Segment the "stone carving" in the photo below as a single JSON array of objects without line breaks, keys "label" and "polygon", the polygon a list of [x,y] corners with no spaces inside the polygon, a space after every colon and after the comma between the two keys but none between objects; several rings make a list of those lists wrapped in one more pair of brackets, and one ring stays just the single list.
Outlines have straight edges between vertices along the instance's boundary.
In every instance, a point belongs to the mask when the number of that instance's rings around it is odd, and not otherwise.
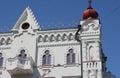
[{"label": "stone carving", "polygon": [[40,36],[42,35],[38,36],[38,42],[53,42],[58,41],[56,42],[61,41],[68,41],[75,40],[73,33],[69,33],[68,36],[65,32],[64,34],[60,34],[54,35],[54,34],[42,36]]},{"label": "stone carving", "polygon": [[42,36],[40,35],[38,38],[38,42],[42,42],[43,40]]},{"label": "stone carving", "polygon": [[51,34],[50,39],[51,42],[55,41],[55,37],[56,36],[52,35]]},{"label": "stone carving", "polygon": [[62,39],[64,41],[66,41],[68,39],[66,34],[63,34]]},{"label": "stone carving", "polygon": [[48,35],[45,35],[44,38],[44,42],[48,42],[49,40],[49,39]]},{"label": "stone carving", "polygon": [[94,21],[90,22],[92,21],[87,21],[88,22],[84,22],[82,25],[82,29],[85,31],[91,30],[95,30],[94,31],[99,29],[100,26],[98,25],[100,24]]},{"label": "stone carving", "polygon": [[8,45],[12,43],[12,39],[9,37],[7,38],[2,38],[0,39],[0,43],[1,47],[3,45]]},{"label": "stone carving", "polygon": [[61,35],[59,33],[56,38],[57,41],[61,41]]}]

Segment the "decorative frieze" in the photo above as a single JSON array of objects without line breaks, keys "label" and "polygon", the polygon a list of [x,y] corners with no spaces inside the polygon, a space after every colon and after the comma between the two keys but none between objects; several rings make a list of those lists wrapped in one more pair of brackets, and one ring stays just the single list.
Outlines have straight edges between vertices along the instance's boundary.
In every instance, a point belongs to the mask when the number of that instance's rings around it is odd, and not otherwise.
[{"label": "decorative frieze", "polygon": [[0,39],[0,46],[4,45],[8,45],[12,43],[13,40],[9,37],[6,38],[2,37]]},{"label": "decorative frieze", "polygon": [[48,34],[49,35],[45,34],[47,35],[42,35],[42,34],[38,36],[38,42],[53,42],[64,41],[68,41],[75,40],[75,34],[73,33],[68,33],[70,34],[66,33],[60,34],[62,33],[58,34],[60,33],[56,34],[50,34],[52,35]]},{"label": "decorative frieze", "polygon": [[43,45],[39,45],[37,46],[42,48],[43,47],[54,47],[63,46],[76,45],[81,45],[78,43],[70,43],[64,44],[66,43],[62,44],[51,44],[53,45],[49,44]]},{"label": "decorative frieze", "polygon": [[11,49],[11,47],[1,47],[0,50],[4,50]]}]

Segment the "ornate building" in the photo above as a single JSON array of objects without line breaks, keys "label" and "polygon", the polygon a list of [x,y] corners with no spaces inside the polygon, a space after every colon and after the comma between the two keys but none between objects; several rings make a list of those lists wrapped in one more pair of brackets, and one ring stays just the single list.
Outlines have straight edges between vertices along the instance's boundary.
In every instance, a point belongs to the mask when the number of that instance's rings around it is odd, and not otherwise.
[{"label": "ornate building", "polygon": [[103,52],[101,42],[101,25],[100,20],[98,17],[98,13],[90,6],[84,11],[83,16],[83,20],[80,21],[81,28],[80,28],[78,32],[78,28],[59,29],[55,30],[42,30],[38,24],[32,12],[29,7],[26,8],[23,13],[18,20],[9,33],[0,33],[0,78],[83,78],[111,78],[115,78],[115,76],[110,73],[106,71],[106,57]]}]

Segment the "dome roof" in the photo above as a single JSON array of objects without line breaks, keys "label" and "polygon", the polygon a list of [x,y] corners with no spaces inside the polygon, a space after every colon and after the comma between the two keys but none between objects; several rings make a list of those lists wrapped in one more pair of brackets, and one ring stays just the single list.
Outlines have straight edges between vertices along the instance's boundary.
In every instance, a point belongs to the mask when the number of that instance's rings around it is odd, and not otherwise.
[{"label": "dome roof", "polygon": [[94,19],[98,18],[99,15],[98,15],[97,11],[96,11],[90,6],[87,8],[88,9],[83,12],[83,17],[82,15],[83,19],[83,20],[88,19]]}]

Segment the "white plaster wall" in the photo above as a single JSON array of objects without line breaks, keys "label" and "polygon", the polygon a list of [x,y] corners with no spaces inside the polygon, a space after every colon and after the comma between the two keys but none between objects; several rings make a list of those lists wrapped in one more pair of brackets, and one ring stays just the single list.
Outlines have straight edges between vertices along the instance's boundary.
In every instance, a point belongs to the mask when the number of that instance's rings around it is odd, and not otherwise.
[{"label": "white plaster wall", "polygon": [[[54,77],[59,78],[59,77],[61,78],[63,76],[80,76],[81,74],[81,69],[80,62],[81,64],[80,60],[81,56],[80,58],[80,47],[79,43],[73,44],[76,42],[62,42],[55,44],[51,44],[51,47],[42,47],[41,48],[39,44],[38,53],[38,66],[41,66],[42,64],[42,57],[45,51],[45,50],[49,50],[51,55],[52,55],[52,59],[51,59],[52,61],[51,62],[53,66],[49,67],[42,67],[44,68],[40,67],[39,71],[40,69],[41,74],[43,73],[43,69],[50,69],[51,71],[49,74]],[[76,64],[72,65],[67,65],[66,62],[66,56],[68,52],[69,49],[72,49],[70,48],[74,49],[74,52],[76,56],[75,62],[76,60]],[[56,66],[59,64],[61,66]],[[67,44],[71,44],[72,45],[67,45]],[[45,44],[48,45],[50,44]],[[40,45],[42,46],[42,44]],[[63,45],[60,45],[61,44]],[[57,46],[54,46],[55,45]],[[52,47],[53,46],[55,47]]]},{"label": "white plaster wall", "polygon": [[9,54],[5,56],[8,58],[12,58],[19,54],[22,49],[25,49],[27,54],[31,56],[32,56],[33,60],[35,58],[36,46],[36,38],[33,34],[33,37],[32,35],[27,33],[23,33],[23,34],[14,38],[11,48],[11,52],[7,53]]},{"label": "white plaster wall", "polygon": [[[49,70],[50,68],[50,71],[48,75],[48,76],[58,78],[62,78],[64,76],[80,76],[81,74],[81,67],[79,66],[71,66],[69,67],[60,67],[48,68]],[[41,69],[39,69],[42,74],[44,72],[42,70],[45,68]],[[46,67],[46,69],[47,69],[47,68]]]}]

